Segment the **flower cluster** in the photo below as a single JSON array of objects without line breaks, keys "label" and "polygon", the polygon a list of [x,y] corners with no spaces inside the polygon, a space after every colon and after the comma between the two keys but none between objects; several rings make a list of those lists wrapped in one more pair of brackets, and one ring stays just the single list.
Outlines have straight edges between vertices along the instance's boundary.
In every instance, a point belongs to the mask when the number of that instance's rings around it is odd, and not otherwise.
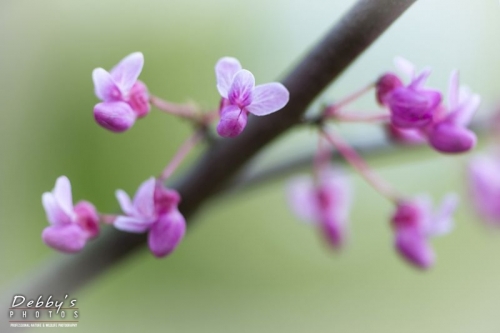
[{"label": "flower cluster", "polygon": [[[480,102],[479,96],[459,85],[458,72],[453,72],[450,79],[447,105],[443,104],[442,94],[437,90],[426,87],[425,83],[431,72],[428,68],[417,74],[414,65],[398,57],[396,64],[400,71],[410,77],[407,84],[395,73],[386,73],[376,83],[324,109],[320,120],[310,122],[319,127],[320,145],[314,162],[313,177],[299,177],[292,181],[288,190],[290,204],[294,212],[302,219],[314,224],[332,249],[341,249],[346,243],[348,232],[348,219],[352,195],[346,176],[331,164],[331,148],[336,149],[369,184],[395,205],[391,223],[394,234],[394,247],[405,260],[419,268],[426,269],[434,265],[435,257],[429,241],[432,237],[447,234],[453,227],[452,215],[457,205],[457,197],[449,194],[435,213],[429,198],[425,196],[408,199],[375,173],[358,153],[336,133],[326,127],[325,121],[329,119],[356,121],[386,121],[392,137],[406,143],[428,142],[435,150],[445,153],[458,153],[470,150],[476,144],[476,136],[467,127]],[[185,157],[204,136],[212,122],[218,119],[216,130],[221,137],[233,138],[243,133],[250,115],[265,116],[282,109],[289,102],[289,92],[282,84],[275,82],[255,86],[254,74],[242,67],[237,58],[223,57],[215,64],[216,86],[221,98],[219,109],[203,114],[192,104],[177,104],[163,100],[149,93],[145,84],[138,80],[144,64],[143,53],[133,53],[122,60],[109,72],[101,68],[95,69],[92,74],[96,95],[102,102],[94,106],[94,118],[99,125],[114,132],[122,132],[131,128],[137,119],[145,117],[153,106],[161,111],[192,121],[196,128],[195,134],[189,137],[158,177],[151,177],[140,185],[132,200],[123,190],[116,191],[116,196],[123,213],[119,215],[98,213],[94,206],[85,200],[73,205],[70,181],[65,177],[59,178],[53,191],[43,194],[42,201],[51,225],[42,232],[43,241],[49,246],[62,252],[73,253],[81,251],[88,241],[98,236],[101,223],[111,224],[120,231],[132,233],[147,233],[149,249],[159,259],[172,253],[183,239],[186,229],[186,220],[178,208],[181,198],[178,192],[163,185]],[[490,219],[500,219],[500,215],[491,198],[500,192],[500,182],[493,182],[499,162],[482,158],[471,164],[470,175],[473,180],[473,190],[482,214]],[[379,104],[389,110],[389,114],[364,118],[338,112],[374,86]],[[325,149],[325,142],[333,146]]]},{"label": "flower cluster", "polygon": [[[429,68],[417,73],[414,65],[402,58],[395,58],[395,64],[399,71],[409,78],[406,84],[396,73],[385,73],[374,83],[324,108],[320,115],[311,119],[310,123],[320,127],[320,139],[329,142],[374,189],[393,203],[395,208],[391,223],[394,234],[394,247],[402,257],[417,268],[428,269],[435,263],[435,256],[429,241],[431,238],[449,233],[453,226],[453,214],[457,206],[458,198],[454,193],[446,196],[437,212],[433,212],[430,198],[425,195],[413,198],[400,193],[374,172],[357,152],[335,132],[327,129],[326,122],[331,119],[336,121],[382,123],[392,139],[407,144],[421,144],[427,141],[431,147],[442,153],[460,153],[468,151],[476,145],[476,134],[467,128],[480,102],[480,97],[465,87],[460,87],[458,72],[453,70],[450,78],[447,104],[443,104],[443,94],[439,91],[426,86],[426,82],[431,72]],[[349,192],[346,187],[347,181],[337,172],[332,177],[332,172],[324,172],[325,168],[318,168],[317,162],[314,166],[314,179],[301,178],[291,181],[288,191],[291,208],[300,219],[313,220],[318,224],[331,245],[338,249],[345,243],[347,212],[350,200]],[[500,193],[500,182],[490,181],[497,178],[491,175],[500,169],[500,159],[493,160],[482,158],[471,164],[470,171],[475,202],[484,216],[500,221],[500,212],[493,202],[496,193]],[[346,112],[345,107],[373,88],[375,88],[375,96],[378,103],[390,112],[368,116]],[[325,156],[321,144],[317,156]]]},{"label": "flower cluster", "polygon": [[168,255],[173,252],[183,238],[186,230],[186,222],[178,207],[181,200],[179,193],[163,184],[177,168],[184,158],[203,137],[200,133],[204,132],[214,119],[213,114],[220,117],[217,132],[223,137],[234,137],[240,134],[246,126],[249,113],[259,116],[264,116],[277,111],[284,107],[289,99],[288,90],[281,84],[276,82],[255,86],[255,79],[251,72],[244,70],[236,58],[224,57],[215,65],[217,88],[222,97],[221,106],[215,113],[199,114],[197,107],[190,104],[177,104],[163,100],[150,94],[146,85],[138,79],[144,66],[144,55],[137,51],[127,56],[108,72],[102,68],[95,68],[92,74],[95,95],[102,101],[94,106],[94,118],[99,125],[113,132],[124,132],[131,128],[138,119],[143,118],[150,113],[151,105],[164,112],[190,120],[198,127],[196,133],[185,142],[174,157],[157,178],[150,178],[140,186],[133,200],[121,189],[115,193],[124,215],[100,214],[90,202],[83,201],[73,206],[70,181],[65,177],[58,178],[54,191],[43,194],[42,200],[50,225],[42,233],[43,241],[49,246],[64,253],[75,253],[81,251],[89,240],[99,236],[100,223],[113,224],[116,229],[132,233],[148,233],[148,244],[153,255],[160,258]]},{"label": "flower cluster", "polygon": [[478,108],[480,101],[479,95],[473,93],[466,87],[460,87],[458,71],[452,71],[449,85],[447,105],[442,104],[442,95],[439,91],[425,87],[425,83],[431,72],[428,68],[419,73],[411,63],[401,58],[396,58],[395,64],[400,71],[411,79],[406,86],[395,73],[388,73],[382,76],[377,82],[377,101],[390,110],[390,133],[396,140],[408,143],[418,143],[427,140],[434,149],[443,153],[460,153],[468,151],[476,145],[476,135],[467,128],[474,113]]}]

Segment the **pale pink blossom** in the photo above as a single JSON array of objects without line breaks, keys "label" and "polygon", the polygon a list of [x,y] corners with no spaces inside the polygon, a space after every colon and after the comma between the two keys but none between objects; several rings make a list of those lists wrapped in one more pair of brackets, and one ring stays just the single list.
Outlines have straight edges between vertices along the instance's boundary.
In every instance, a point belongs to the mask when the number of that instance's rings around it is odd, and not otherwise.
[{"label": "pale pink blossom", "polygon": [[109,130],[116,132],[122,132],[127,130],[135,123],[136,119],[146,116],[150,112],[149,96],[147,88],[144,83],[138,80],[144,64],[144,58],[142,53],[138,52],[129,55],[122,60],[109,72],[101,68],[95,68],[92,74],[96,96],[103,102],[94,106],[94,117],[97,123]]},{"label": "pale pink blossom", "polygon": [[49,246],[59,251],[67,253],[75,253],[81,251],[89,239],[96,237],[99,233],[99,218],[95,208],[92,204],[86,201],[81,201],[73,206],[71,186],[69,179],[64,176],[57,178],[55,187],[52,192],[47,192],[43,194],[42,201],[50,226],[45,228],[42,234],[43,241]]},{"label": "pale pink blossom", "polygon": [[280,110],[288,103],[289,97],[289,92],[281,83],[275,82],[255,86],[255,79],[253,75],[250,71],[243,69],[237,58],[225,57],[219,60],[215,66],[215,70],[217,82],[217,88],[222,98],[221,102],[220,115],[221,119],[217,127],[217,132],[224,137],[234,137],[239,135],[244,129],[247,123],[247,118],[249,113],[258,116],[264,116]]},{"label": "pale pink blossom", "polygon": [[122,190],[116,191],[116,196],[125,215],[117,217],[113,225],[118,229],[123,231],[135,233],[141,233],[148,232],[148,244],[151,251],[156,257],[163,257],[171,253],[177,247],[184,236],[186,228],[185,219],[179,211],[177,207],[180,201],[180,196],[176,191],[166,188],[154,178],[150,178],[142,184],[137,191],[133,200]]},{"label": "pale pink blossom", "polygon": [[323,168],[317,172],[317,181],[308,176],[300,176],[292,180],[289,185],[287,193],[290,206],[295,215],[302,220],[313,224],[317,226],[330,246],[337,249],[341,248],[345,242],[347,237],[348,217],[351,204],[351,192],[350,185],[346,177],[336,170],[329,168]]},{"label": "pale pink blossom", "polygon": [[430,238],[447,234],[453,229],[454,225],[452,216],[458,204],[458,197],[453,194],[449,194],[444,199],[437,211],[433,211],[431,199],[425,195],[411,200],[399,202],[391,221],[395,231],[395,246],[400,255],[411,264],[418,268],[427,269],[434,265],[435,261],[435,254],[429,242]]}]

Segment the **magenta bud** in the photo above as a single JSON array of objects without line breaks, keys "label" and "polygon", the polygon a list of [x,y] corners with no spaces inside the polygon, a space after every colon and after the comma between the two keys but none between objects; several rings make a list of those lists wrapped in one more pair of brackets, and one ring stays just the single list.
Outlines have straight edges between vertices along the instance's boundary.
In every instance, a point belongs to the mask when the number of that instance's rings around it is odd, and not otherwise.
[{"label": "magenta bud", "polygon": [[145,117],[150,111],[149,95],[148,90],[145,84],[141,81],[137,81],[132,87],[128,99],[128,103],[136,114],[138,118]]},{"label": "magenta bud", "polygon": [[103,127],[111,131],[116,132],[123,132],[127,130],[132,127],[135,122],[137,116],[132,109],[127,103],[123,102],[105,102],[97,104],[94,108],[94,117],[97,123]]},{"label": "magenta bud", "polygon": [[421,90],[404,87],[395,88],[385,99],[385,103],[391,109],[391,121],[396,127],[405,128],[415,128],[422,127],[429,124],[433,118],[433,112],[439,105],[442,99],[440,92],[428,90]]},{"label": "magenta bud", "polygon": [[342,248],[345,242],[345,226],[340,221],[336,220],[334,216],[325,216],[322,220],[320,226],[324,237],[329,245],[333,248],[338,250]]},{"label": "magenta bud", "polygon": [[420,269],[428,269],[435,263],[435,255],[426,238],[422,235],[414,228],[399,228],[396,232],[395,246],[400,255],[411,264]]},{"label": "magenta bud", "polygon": [[176,208],[167,214],[162,215],[159,221],[151,226],[148,236],[148,244],[151,251],[156,257],[160,258],[168,255],[173,252],[182,240],[186,230],[186,224],[184,218]]},{"label": "magenta bud", "polygon": [[404,85],[397,75],[390,73],[386,73],[380,77],[376,83],[376,95],[377,101],[380,105],[384,105],[384,102],[389,93],[390,93],[395,89]]},{"label": "magenta bud", "polygon": [[236,106],[231,105],[224,108],[221,112],[221,117],[218,125],[217,126],[217,131],[220,136],[225,137],[232,138],[237,136],[242,133],[247,123],[248,116],[246,111],[240,109]]},{"label": "magenta bud", "polygon": [[430,144],[437,150],[444,153],[461,153],[469,151],[475,146],[477,139],[475,133],[464,127],[447,122],[443,122],[435,126],[430,133],[429,138]]},{"label": "magenta bud", "polygon": [[76,217],[76,222],[81,228],[87,232],[89,238],[93,238],[99,235],[99,216],[93,204],[86,201],[82,201],[75,205],[74,210]]},{"label": "magenta bud", "polygon": [[176,191],[172,189],[166,187],[159,181],[157,181],[154,193],[154,203],[157,214],[164,214],[174,209],[176,209],[181,200],[180,194]]},{"label": "magenta bud", "polygon": [[412,202],[400,202],[397,206],[396,212],[393,216],[391,221],[394,228],[418,227],[421,220],[422,216],[421,208]]}]

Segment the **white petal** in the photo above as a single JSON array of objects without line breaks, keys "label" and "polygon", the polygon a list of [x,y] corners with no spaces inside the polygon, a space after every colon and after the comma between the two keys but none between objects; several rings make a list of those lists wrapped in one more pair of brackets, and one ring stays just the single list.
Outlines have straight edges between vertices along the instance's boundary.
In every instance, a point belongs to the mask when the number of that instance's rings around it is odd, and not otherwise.
[{"label": "white petal", "polygon": [[219,92],[223,98],[228,98],[228,92],[232,84],[233,79],[237,72],[241,70],[242,66],[236,58],[228,57],[222,57],[217,63],[215,67],[216,78],[217,82],[217,88]]}]

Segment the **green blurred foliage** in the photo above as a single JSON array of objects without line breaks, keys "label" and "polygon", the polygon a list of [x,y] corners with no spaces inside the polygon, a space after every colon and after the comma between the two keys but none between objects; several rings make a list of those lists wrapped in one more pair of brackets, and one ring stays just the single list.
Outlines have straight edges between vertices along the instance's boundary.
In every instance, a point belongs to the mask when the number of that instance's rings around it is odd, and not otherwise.
[{"label": "green blurred foliage", "polygon": [[[0,176],[0,286],[4,289],[49,257],[60,256],[41,244],[40,233],[47,224],[40,201],[41,194],[52,188],[56,178],[63,174],[72,179],[74,198],[94,201],[100,211],[113,211],[117,207],[113,193],[118,187],[133,192],[141,181],[159,172],[191,130],[185,122],[154,112],[125,134],[113,135],[94,124],[91,111],[95,101],[91,79],[93,67],[109,68],[130,52],[141,50],[147,59],[142,77],[153,93],[177,102],[196,100],[208,109],[218,105],[212,66],[220,56],[235,55],[262,83],[282,76],[354,1],[231,1],[227,0],[133,1],[3,0],[0,4]],[[500,285],[500,268],[496,255],[500,250],[500,234],[482,226],[472,213],[465,196],[457,220],[458,228],[451,236],[434,241],[439,260],[434,270],[424,274],[407,266],[394,252],[388,220],[392,207],[356,176],[352,176],[356,192],[350,245],[341,254],[329,252],[318,239],[316,231],[295,221],[285,204],[283,179],[235,196],[218,199],[199,213],[197,223],[176,253],[165,260],[155,260],[145,249],[75,294],[81,313],[79,332],[135,332],[140,329],[173,332],[456,332],[497,332]],[[399,53],[421,66],[428,64],[436,69],[430,83],[444,90],[450,70],[460,68],[463,80],[484,97],[483,113],[495,106],[498,94],[500,10],[498,1],[420,0],[320,98],[328,100],[338,98],[392,68],[392,58]],[[450,190],[464,192],[464,166],[468,157],[446,158],[424,148],[369,160],[383,176],[408,193],[430,192],[437,199]],[[314,134],[307,130],[295,130],[272,146],[267,156],[283,158],[314,145]],[[354,139],[359,135],[381,135],[370,127],[353,125],[344,133]],[[373,108],[372,99],[360,101],[359,108]]]}]

